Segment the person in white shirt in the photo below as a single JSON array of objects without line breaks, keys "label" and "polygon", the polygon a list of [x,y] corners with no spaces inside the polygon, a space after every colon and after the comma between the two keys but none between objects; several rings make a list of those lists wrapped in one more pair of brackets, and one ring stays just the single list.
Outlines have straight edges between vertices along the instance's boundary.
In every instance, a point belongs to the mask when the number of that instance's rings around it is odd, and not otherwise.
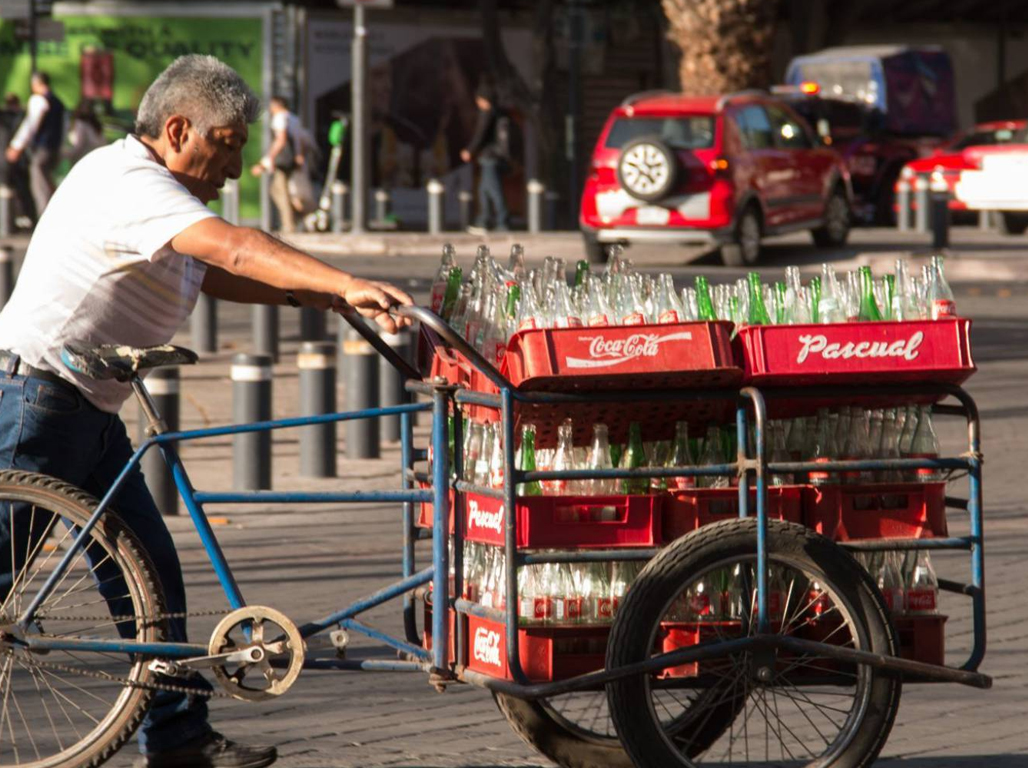
[{"label": "person in white shirt", "polygon": [[[145,346],[167,343],[189,314],[200,290],[218,298],[250,303],[289,304],[327,309],[349,304],[390,333],[407,322],[390,317],[391,306],[411,303],[410,297],[390,285],[357,279],[258,230],[233,226],[207,208],[227,179],[240,177],[248,127],[258,116],[259,101],[238,74],[213,56],[189,55],[175,60],[148,89],[139,106],[135,134],[91,153],[74,166],[36,225],[14,293],[0,314],[0,468],[16,468],[55,476],[100,496],[132,455],[132,446],[118,413],[131,388],[115,381],[96,381],[71,372],[59,362],[64,342]],[[209,727],[204,697],[164,690],[157,692],[138,733],[147,768],[262,768],[277,759],[274,747],[249,747],[227,740]],[[175,615],[186,611],[185,589],[175,546],[137,466],[117,496],[118,511],[148,553],[162,584],[168,611]],[[0,557],[0,602],[21,586]],[[0,520],[0,552],[14,551],[13,536],[5,513]],[[186,642],[185,619],[168,619],[168,640]],[[201,691],[210,690],[204,680],[174,678],[170,682]],[[31,669],[0,677],[0,689],[14,685],[12,678]],[[103,584],[103,562],[93,566]]]},{"label": "person in white shirt", "polygon": [[54,191],[53,174],[60,159],[60,151],[63,140],[65,108],[63,103],[50,88],[49,76],[43,72],[35,72],[31,77],[31,96],[28,102],[26,116],[6,150],[6,158],[11,163],[16,163],[23,153],[28,152],[29,160],[29,180],[37,216],[41,216]]},{"label": "person in white shirt", "polygon": [[250,170],[255,176],[269,171],[273,173],[269,193],[279,215],[280,229],[283,233],[296,232],[296,215],[289,189],[289,179],[292,174],[301,171],[305,161],[305,155],[310,143],[309,135],[302,126],[298,117],[289,111],[282,96],[272,96],[269,100],[268,111],[271,118],[270,125],[273,139],[265,156]]}]

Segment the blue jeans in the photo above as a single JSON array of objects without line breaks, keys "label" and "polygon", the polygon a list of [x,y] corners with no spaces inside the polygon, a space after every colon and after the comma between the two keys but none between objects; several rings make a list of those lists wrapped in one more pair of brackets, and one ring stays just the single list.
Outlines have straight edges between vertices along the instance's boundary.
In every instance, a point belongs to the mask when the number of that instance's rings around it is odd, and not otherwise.
[{"label": "blue jeans", "polygon": [[477,225],[482,228],[487,228],[489,223],[491,206],[494,214],[496,227],[506,228],[508,224],[508,212],[504,198],[502,184],[501,161],[489,158],[479,158],[480,176],[478,194],[478,212]]},{"label": "blue jeans", "polygon": [[[123,422],[117,415],[100,411],[76,391],[40,379],[14,376],[0,369],[0,467],[47,473],[101,498],[134,452]],[[162,585],[168,612],[186,611],[185,589],[178,556],[172,539],[137,465],[112,501],[120,517],[140,541],[153,562]],[[141,753],[164,752],[210,731],[205,698],[161,691],[156,694],[137,734]],[[185,619],[168,620],[168,641],[187,642]],[[0,563],[0,594],[7,594],[11,585],[10,559]],[[205,691],[211,686],[197,675],[187,680],[168,681]],[[10,550],[10,531],[6,521],[0,521],[0,551]],[[109,583],[101,591],[111,595],[126,595],[125,587]],[[101,585],[112,576],[101,568],[94,574]],[[116,615],[128,612],[109,599],[109,607]]]}]

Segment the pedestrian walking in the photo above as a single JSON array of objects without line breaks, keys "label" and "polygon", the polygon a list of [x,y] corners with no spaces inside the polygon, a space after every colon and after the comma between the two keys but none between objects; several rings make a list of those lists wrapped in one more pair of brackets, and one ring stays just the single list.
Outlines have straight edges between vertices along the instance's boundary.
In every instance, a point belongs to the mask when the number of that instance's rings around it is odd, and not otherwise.
[{"label": "pedestrian walking", "polygon": [[468,230],[475,234],[483,234],[490,229],[490,223],[495,231],[505,231],[509,230],[508,211],[503,190],[503,179],[510,169],[512,124],[510,116],[497,106],[495,92],[490,84],[483,82],[476,91],[475,102],[479,111],[474,134],[467,148],[461,150],[460,157],[465,162],[476,160],[479,168],[478,213],[476,221]]},{"label": "pedestrian walking", "polygon": [[[392,334],[405,322],[387,314],[392,305],[412,303],[409,296],[388,284],[357,279],[257,229],[233,226],[207,208],[227,179],[241,176],[243,149],[260,108],[254,93],[234,70],[211,56],[189,55],[175,60],[151,85],[140,102],[134,134],[90,153],[74,166],[37,222],[14,293],[0,314],[0,466],[51,474],[101,497],[134,452],[118,412],[132,388],[114,380],[97,381],[67,369],[59,356],[65,342],[147,346],[167,343],[191,311],[201,290],[222,300],[339,309],[348,304]],[[158,690],[138,731],[145,768],[264,768],[278,757],[274,747],[241,745],[212,731],[203,694],[211,685],[198,675],[169,678],[166,682],[202,694]],[[171,537],[137,466],[115,500],[123,519],[142,544],[159,574],[169,614],[167,640],[186,643],[186,595],[179,560]],[[0,602],[14,585],[9,561],[0,557]],[[13,551],[9,527],[0,519],[0,552]],[[110,562],[89,562],[99,582],[108,583]],[[124,583],[110,586],[110,594],[124,595]]]},{"label": "pedestrian walking", "polygon": [[[13,220],[16,226],[23,229],[31,229],[36,217],[35,206],[30,192],[26,158],[20,157],[14,162],[7,161],[6,153],[0,159],[0,181],[14,191],[15,207],[13,213]],[[18,95],[9,92],[4,99],[3,108],[0,112],[0,146],[6,147],[13,138],[25,115]]]},{"label": "pedestrian walking", "polygon": [[271,119],[270,126],[273,138],[267,154],[251,170],[255,176],[267,172],[273,173],[269,191],[273,203],[278,211],[281,231],[285,233],[296,232],[296,215],[304,216],[307,201],[298,200],[295,193],[301,186],[296,184],[296,177],[303,175],[307,190],[310,186],[305,156],[311,144],[309,136],[296,115],[288,110],[284,97],[273,95],[269,101],[268,109]]},{"label": "pedestrian walking", "polygon": [[15,164],[23,154],[27,153],[29,166],[29,182],[37,216],[41,216],[54,191],[53,174],[60,159],[60,152],[64,136],[64,104],[51,90],[49,76],[44,72],[35,72],[31,77],[31,96],[28,102],[26,115],[6,151],[7,160]]}]

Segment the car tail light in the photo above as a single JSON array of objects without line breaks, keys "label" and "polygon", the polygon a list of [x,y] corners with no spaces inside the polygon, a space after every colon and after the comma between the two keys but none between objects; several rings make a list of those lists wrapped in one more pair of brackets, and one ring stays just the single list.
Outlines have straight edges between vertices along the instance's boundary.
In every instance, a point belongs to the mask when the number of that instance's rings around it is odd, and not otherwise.
[{"label": "car tail light", "polygon": [[799,88],[801,93],[809,95],[815,95],[819,93],[820,87],[817,82],[809,81],[805,81],[800,84]]},{"label": "car tail light", "polygon": [[716,178],[725,178],[729,177],[730,164],[727,158],[721,157],[717,157],[709,162],[708,166]]}]

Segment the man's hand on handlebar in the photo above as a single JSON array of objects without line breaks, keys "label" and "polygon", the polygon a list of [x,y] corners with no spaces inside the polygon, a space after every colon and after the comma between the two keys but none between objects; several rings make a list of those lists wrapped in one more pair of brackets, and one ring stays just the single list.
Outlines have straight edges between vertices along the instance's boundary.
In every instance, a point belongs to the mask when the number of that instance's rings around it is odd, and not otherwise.
[{"label": "man's hand on handlebar", "polygon": [[344,304],[350,304],[361,316],[374,320],[385,332],[394,333],[400,328],[411,325],[409,319],[389,312],[390,308],[399,305],[413,305],[413,300],[408,294],[388,283],[354,278],[347,286],[340,296],[333,298],[333,309],[338,312],[342,312]]}]

